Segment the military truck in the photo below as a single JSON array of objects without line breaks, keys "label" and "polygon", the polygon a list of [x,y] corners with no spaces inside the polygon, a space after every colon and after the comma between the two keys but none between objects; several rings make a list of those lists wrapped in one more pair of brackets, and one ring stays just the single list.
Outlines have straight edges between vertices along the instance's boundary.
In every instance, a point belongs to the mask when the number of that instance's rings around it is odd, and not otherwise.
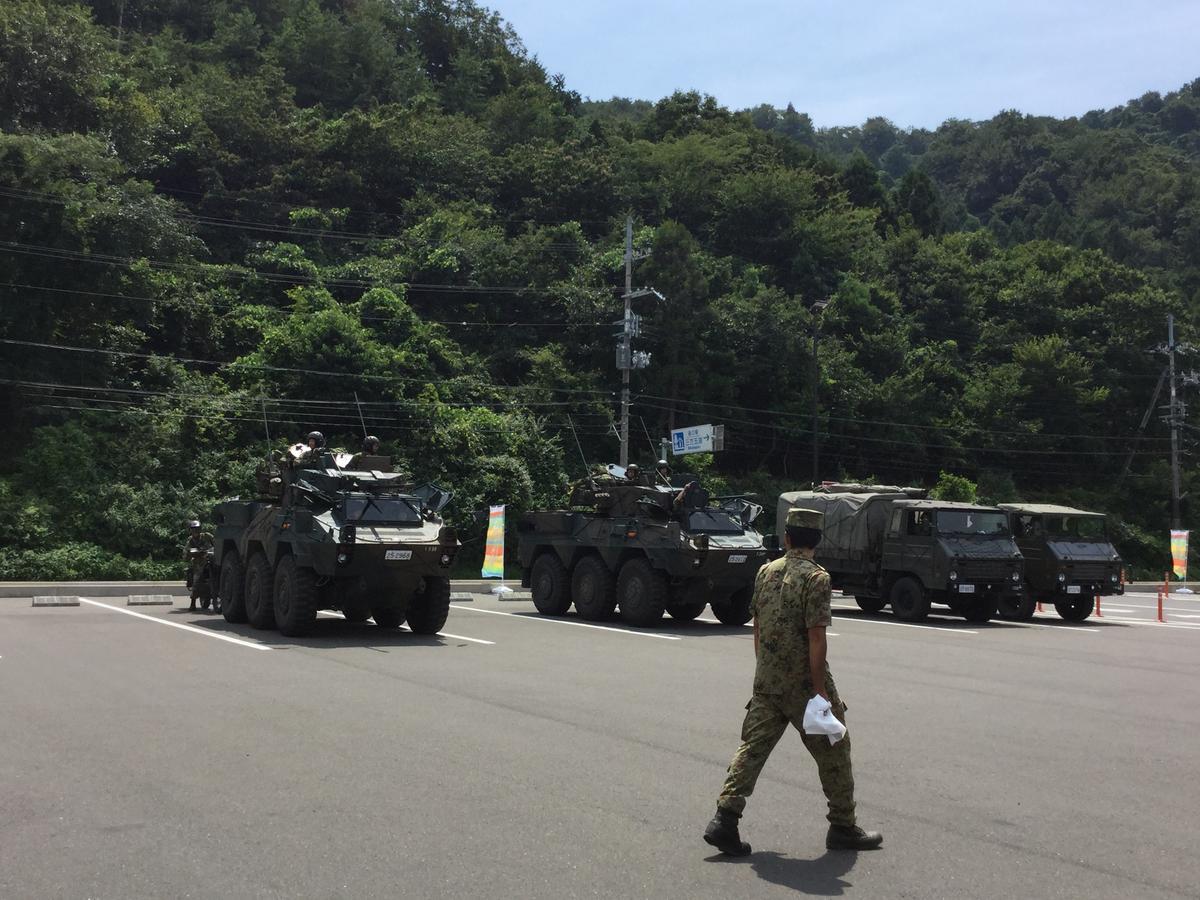
[{"label": "military truck", "polygon": [[890,486],[828,485],[813,491],[788,492],[779,496],[778,525],[781,534],[788,509],[798,507],[824,512],[824,534],[815,559],[830,572],[833,586],[853,595],[861,610],[877,613],[890,603],[894,616],[909,623],[925,619],[933,603],[942,604],[971,622],[986,622],[996,615],[999,604],[1024,595],[1024,562],[1009,530],[1007,514],[995,507],[930,500],[922,489]]},{"label": "military truck", "polygon": [[448,616],[450,590],[449,571],[460,546],[455,528],[444,525],[440,515],[451,494],[432,484],[414,488],[404,475],[392,471],[388,457],[322,453],[307,458],[301,444],[267,462],[257,473],[258,497],[248,500],[233,498],[216,506],[215,555],[222,614],[228,622],[247,622],[258,629],[276,627],[286,636],[300,636],[311,630],[319,609],[339,610],[349,622],[362,622],[371,617],[379,627],[393,629],[405,622],[415,634],[433,634],[440,630]]},{"label": "military truck", "polygon": [[569,499],[570,509],[528,512],[518,523],[518,556],[524,571],[522,585],[531,588],[533,602],[541,615],[564,616],[573,605],[580,618],[599,622],[619,611],[620,619],[636,627],[653,627],[665,613],[680,621],[692,621],[709,605],[723,624],[739,626],[749,621],[753,583],[759,567],[767,561],[767,548],[752,522],[763,509],[747,497],[711,498],[691,475],[675,475],[672,484],[652,483],[649,478],[627,477],[623,468],[609,465],[607,471],[576,484]]},{"label": "military truck", "polygon": [[1001,600],[1000,615],[1020,621],[1033,618],[1037,602],[1052,602],[1059,615],[1067,621],[1082,621],[1092,614],[1096,597],[1125,593],[1121,579],[1122,559],[1110,541],[1105,515],[1061,506],[1040,504],[1008,503],[999,506],[1009,516],[1009,526],[1025,561],[1026,592]]}]

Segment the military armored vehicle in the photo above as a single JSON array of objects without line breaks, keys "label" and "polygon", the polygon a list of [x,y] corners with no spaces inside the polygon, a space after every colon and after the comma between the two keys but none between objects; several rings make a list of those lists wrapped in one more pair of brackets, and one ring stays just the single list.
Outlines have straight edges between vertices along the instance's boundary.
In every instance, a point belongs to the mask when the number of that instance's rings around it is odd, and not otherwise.
[{"label": "military armored vehicle", "polygon": [[404,475],[392,472],[388,457],[319,452],[307,458],[302,444],[259,469],[257,498],[225,500],[215,508],[215,556],[222,613],[228,622],[248,622],[258,628],[277,627],[285,636],[301,636],[312,628],[319,609],[339,610],[351,623],[373,618],[377,626],[393,629],[404,623],[419,635],[437,633],[447,619],[450,591],[449,571],[460,546],[455,528],[444,525],[439,515],[451,495],[433,484],[414,488]]},{"label": "military armored vehicle", "polygon": [[1000,603],[1014,603],[1025,594],[1023,559],[1009,530],[1007,515],[998,508],[926,499],[926,492],[917,488],[828,485],[816,490],[783,493],[778,501],[778,521],[781,534],[788,509],[799,507],[824,512],[824,535],[816,551],[816,560],[830,572],[833,586],[853,595],[861,610],[878,613],[889,603],[896,618],[912,622],[926,618],[933,603],[943,604],[972,622],[986,622],[996,615]]},{"label": "military armored vehicle", "polygon": [[642,477],[626,477],[625,470],[611,465],[606,472],[577,483],[568,502],[571,509],[529,512],[518,523],[518,556],[524,571],[522,585],[531,588],[534,605],[542,615],[561,616],[573,606],[581,617],[594,622],[609,618],[617,611],[626,624],[649,628],[661,620],[664,612],[681,621],[694,620],[709,604],[719,621],[728,625],[743,625],[750,620],[750,603],[756,572],[768,558],[762,537],[752,526],[762,508],[745,497],[710,498],[691,476],[676,475],[671,486]]},{"label": "military armored vehicle", "polygon": [[999,505],[1009,517],[1009,525],[1025,561],[1026,592],[1022,595],[1004,599],[1000,603],[1000,615],[1020,621],[1032,618],[1038,601],[1053,603],[1059,615],[1067,621],[1082,621],[1092,614],[1096,597],[1125,593],[1121,578],[1122,558],[1109,540],[1106,517],[1102,514],[1054,505],[1012,503]]}]

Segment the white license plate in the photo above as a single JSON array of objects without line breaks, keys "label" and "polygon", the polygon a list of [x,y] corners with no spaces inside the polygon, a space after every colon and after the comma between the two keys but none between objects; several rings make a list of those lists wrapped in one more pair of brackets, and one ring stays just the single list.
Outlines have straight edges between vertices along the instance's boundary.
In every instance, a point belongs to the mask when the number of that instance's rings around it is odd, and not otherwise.
[{"label": "white license plate", "polygon": [[975,585],[969,584],[960,584],[958,588],[959,593],[963,593],[970,594],[975,592]]},{"label": "white license plate", "polygon": [[387,550],[385,554],[385,559],[391,561],[404,561],[412,559],[412,550],[400,550],[394,549],[392,550]]},{"label": "white license plate", "polygon": [[728,562],[732,564],[745,563],[749,557],[744,554],[733,554],[728,557]]},{"label": "white license plate", "polygon": [[1077,585],[1068,585],[1066,590],[1067,594],[1081,594],[1081,586]]}]

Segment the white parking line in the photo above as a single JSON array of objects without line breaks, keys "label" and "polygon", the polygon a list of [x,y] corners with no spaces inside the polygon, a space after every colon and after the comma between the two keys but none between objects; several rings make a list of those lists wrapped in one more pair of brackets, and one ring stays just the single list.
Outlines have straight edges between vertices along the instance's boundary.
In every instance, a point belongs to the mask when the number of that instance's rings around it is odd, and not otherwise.
[{"label": "white parking line", "polygon": [[854,616],[848,617],[842,616],[835,619],[845,622],[858,622],[885,626],[913,628],[953,634],[967,634],[978,635],[978,631],[967,629],[932,626],[904,622]]},{"label": "white parking line", "polygon": [[186,624],[173,622],[164,619],[89,599],[80,597],[80,602],[138,618],[154,623],[175,628],[257,650],[269,650],[273,648],[263,644],[249,641]]},{"label": "white parking line", "polygon": [[642,631],[597,625],[565,619],[552,617],[547,617],[470,607],[450,604],[455,608],[472,612],[498,615],[512,617],[522,620],[574,626],[637,636],[677,641],[683,639],[678,636],[655,633],[651,631]]},{"label": "white parking line", "polygon": [[[494,646],[496,642],[487,640],[458,635],[439,631],[436,636],[475,643],[483,645]],[[320,611],[317,615],[328,617],[345,618],[342,613],[335,611]],[[401,625],[400,628],[409,632],[413,631],[406,625]]]},{"label": "white parking line", "polygon": [[1110,617],[1106,614],[1102,618],[1103,621],[1109,621],[1121,624],[1137,625],[1146,627],[1171,628],[1185,630],[1200,630],[1200,624],[1175,624],[1168,622],[1161,623],[1156,621],[1118,617]]},{"label": "white parking line", "polygon": [[1042,628],[1060,631],[1083,633],[1100,633],[1101,629],[1089,626],[1085,626],[1073,624],[1051,624],[1023,621],[1010,621],[1000,620],[1006,625],[1022,627],[1027,627]]}]

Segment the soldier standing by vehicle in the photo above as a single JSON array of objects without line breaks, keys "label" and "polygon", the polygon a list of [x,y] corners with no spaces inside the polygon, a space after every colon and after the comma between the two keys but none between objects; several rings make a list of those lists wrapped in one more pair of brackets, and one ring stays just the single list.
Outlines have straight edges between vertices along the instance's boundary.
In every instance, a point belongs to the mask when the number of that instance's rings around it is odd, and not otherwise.
[{"label": "soldier standing by vehicle", "polygon": [[801,725],[808,700],[817,693],[832,704],[834,715],[844,723],[845,706],[840,700],[826,662],[826,627],[831,624],[831,585],[828,573],[813,561],[814,551],[821,538],[822,513],[793,508],[786,517],[785,556],[759,569],[752,600],[756,662],[753,693],[742,728],[742,742],[731,763],[717,805],[717,811],[704,833],[704,840],[725,854],[739,856],[750,854],[750,845],[741,840],[737,823],[768,757],[790,723],[802,732],[804,745],[816,762],[829,809],[827,849],[867,850],[881,846],[882,834],[863,831],[856,822],[849,734],[833,745],[825,735],[804,735]]},{"label": "soldier standing by vehicle", "polygon": [[[190,590],[190,610],[195,610],[197,599],[205,578],[210,577],[205,573],[210,561],[210,554],[214,546],[213,534],[201,530],[201,523],[195,519],[188,521],[189,536],[184,549],[184,559],[187,566],[186,584]],[[207,599],[203,604],[205,609],[208,605]]]}]

